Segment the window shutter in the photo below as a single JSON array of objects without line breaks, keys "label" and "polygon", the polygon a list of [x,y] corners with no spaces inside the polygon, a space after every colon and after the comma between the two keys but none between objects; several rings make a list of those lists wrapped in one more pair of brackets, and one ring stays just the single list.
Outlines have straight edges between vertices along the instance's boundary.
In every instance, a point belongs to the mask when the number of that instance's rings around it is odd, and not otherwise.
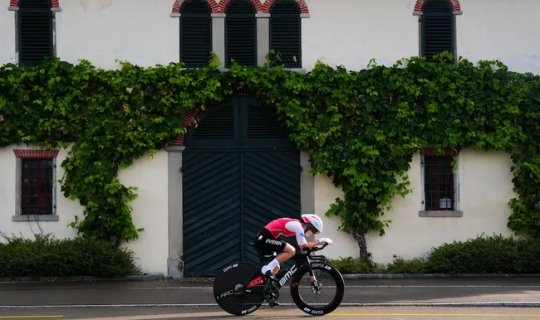
[{"label": "window shutter", "polygon": [[204,67],[209,61],[212,48],[212,23],[210,13],[210,9],[206,2],[199,0],[193,0],[184,3],[182,7],[182,14],[180,20],[180,59],[186,67]]},{"label": "window shutter", "polygon": [[281,62],[285,67],[292,68],[298,68],[302,66],[301,57],[301,22],[299,9],[294,0],[283,0],[276,2],[271,11],[270,26],[270,49],[280,54]]},{"label": "window shutter", "polygon": [[229,67],[232,59],[245,66],[256,66],[257,62],[256,51],[256,27],[255,10],[250,2],[245,0],[233,0],[229,5],[226,14],[226,66]]},{"label": "window shutter", "polygon": [[288,132],[286,128],[280,126],[276,119],[275,111],[267,107],[254,104],[248,105],[248,139],[281,139],[288,140]]},{"label": "window shutter", "polygon": [[199,125],[194,129],[193,139],[197,140],[202,139],[218,139],[231,140],[235,138],[234,133],[234,121],[233,104],[228,104],[221,107],[212,107],[205,111]]},{"label": "window shutter", "polygon": [[444,51],[448,51],[454,54],[454,18],[451,5],[448,0],[431,0],[424,5],[423,12],[423,16],[421,17],[422,27],[422,56],[430,59],[435,55]]},{"label": "window shutter", "polygon": [[26,0],[22,1],[18,12],[19,34],[19,58],[20,64],[30,66],[36,65],[40,63],[45,59],[53,57],[53,40],[52,13],[49,0]]}]

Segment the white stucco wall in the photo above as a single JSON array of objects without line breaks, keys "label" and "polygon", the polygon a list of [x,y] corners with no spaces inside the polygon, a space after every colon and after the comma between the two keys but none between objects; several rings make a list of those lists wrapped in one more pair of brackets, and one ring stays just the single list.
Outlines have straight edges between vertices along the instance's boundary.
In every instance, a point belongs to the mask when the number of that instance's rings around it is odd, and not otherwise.
[{"label": "white stucco wall", "polygon": [[310,17],[302,20],[302,50],[304,67],[309,70],[318,60],[331,65],[343,65],[350,69],[357,70],[366,68],[370,60],[374,58],[378,64],[391,65],[401,58],[418,55],[419,46],[418,37],[418,17],[412,15],[415,1],[391,0],[331,0],[306,0],[310,13]]},{"label": "white stucco wall", "polygon": [[534,0],[460,0],[463,15],[457,17],[457,46],[458,54],[472,61],[476,61],[480,59],[494,59],[501,60],[512,70],[520,72],[532,72],[540,75],[540,42],[535,34],[535,30],[540,30],[540,20],[538,16],[540,9],[540,1]]},{"label": "white stucco wall", "polygon": [[144,228],[137,239],[124,244],[136,253],[136,261],[145,273],[167,274],[168,242],[169,238],[168,227],[168,159],[167,152],[160,151],[153,154],[148,154],[135,161],[133,165],[119,172],[119,178],[124,185],[136,187],[138,196],[131,204],[133,211],[132,215],[135,226]]},{"label": "white stucco wall", "polygon": [[16,63],[17,61],[15,55],[16,49],[15,26],[15,16],[14,12],[8,10],[9,2],[3,1],[0,7],[0,65],[8,63]]},{"label": "white stucco wall", "polygon": [[[420,155],[416,154],[413,159],[408,174],[411,184],[411,193],[404,197],[396,197],[393,202],[393,209],[382,217],[392,221],[384,236],[379,236],[378,232],[372,232],[367,235],[367,247],[375,262],[386,263],[393,261],[393,255],[409,259],[424,256],[433,248],[443,243],[471,239],[483,234],[488,235],[501,234],[505,236],[513,235],[506,225],[511,210],[508,206],[509,200],[515,196],[512,189],[511,159],[507,153],[492,151],[480,151],[467,149],[460,152],[458,159],[459,191],[460,201],[459,208],[463,213],[463,217],[420,217],[422,196]],[[354,239],[337,230],[338,222],[336,217],[325,217],[326,228],[325,235],[335,239],[336,245],[326,250],[329,256],[337,258],[343,256],[358,257],[358,247]],[[334,187],[329,178],[322,176],[317,176],[315,184],[316,199],[316,213],[323,215],[335,198],[342,195],[341,189]]]},{"label": "white stucco wall", "polygon": [[67,61],[75,63],[82,59],[90,60],[94,65],[106,68],[115,68],[117,59],[143,66],[150,66],[158,64],[166,64],[179,60],[179,19],[170,17],[171,9],[175,1],[167,0],[136,1],[130,0],[91,0],[69,1],[61,1],[62,12],[56,13],[57,46],[58,56]]}]

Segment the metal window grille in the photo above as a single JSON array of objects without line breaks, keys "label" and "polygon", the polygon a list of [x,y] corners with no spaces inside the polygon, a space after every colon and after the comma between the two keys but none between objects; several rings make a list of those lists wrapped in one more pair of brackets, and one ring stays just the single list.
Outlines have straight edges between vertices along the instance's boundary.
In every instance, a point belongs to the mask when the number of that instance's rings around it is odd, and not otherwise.
[{"label": "metal window grille", "polygon": [[48,215],[53,213],[53,159],[22,159],[21,182],[21,215]]},{"label": "metal window grille", "polygon": [[454,210],[455,204],[455,193],[454,174],[452,168],[453,156],[425,156],[424,160],[425,194],[425,210]]}]

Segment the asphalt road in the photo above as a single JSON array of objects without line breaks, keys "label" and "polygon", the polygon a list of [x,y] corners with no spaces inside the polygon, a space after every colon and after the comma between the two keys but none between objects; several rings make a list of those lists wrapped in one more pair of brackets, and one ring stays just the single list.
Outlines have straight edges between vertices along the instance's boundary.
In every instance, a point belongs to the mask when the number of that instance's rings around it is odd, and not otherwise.
[{"label": "asphalt road", "polygon": [[[201,279],[193,280],[118,281],[26,282],[0,282],[0,319],[104,319],[127,320],[152,319],[231,319],[229,315],[220,310],[213,300],[211,281]],[[346,279],[346,291],[342,305],[333,313],[324,317],[331,319],[540,319],[540,277],[462,277],[458,278],[398,279]],[[308,317],[293,305],[287,287],[281,290],[281,306],[274,308],[264,306],[248,317],[254,319],[304,319]]]}]

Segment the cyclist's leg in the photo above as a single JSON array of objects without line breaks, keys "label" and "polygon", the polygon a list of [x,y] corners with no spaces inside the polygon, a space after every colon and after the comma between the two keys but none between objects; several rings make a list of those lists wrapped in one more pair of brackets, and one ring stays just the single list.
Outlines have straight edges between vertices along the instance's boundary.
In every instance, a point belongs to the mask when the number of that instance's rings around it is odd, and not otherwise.
[{"label": "cyclist's leg", "polygon": [[277,260],[277,266],[275,266],[272,270],[273,275],[278,273],[280,269],[280,265],[285,262],[292,258],[295,255],[296,251],[294,247],[288,243],[285,242],[285,246],[282,252],[278,254],[275,260]]},{"label": "cyclist's leg", "polygon": [[274,238],[270,232],[266,229],[264,229],[258,234],[256,244],[260,251],[264,254],[271,254],[275,252],[279,254],[275,258],[261,268],[261,273],[266,274],[270,271],[274,274],[273,270],[279,270],[279,266],[281,262],[288,260],[291,256],[291,248],[294,256],[294,247],[290,246],[285,242]]}]

